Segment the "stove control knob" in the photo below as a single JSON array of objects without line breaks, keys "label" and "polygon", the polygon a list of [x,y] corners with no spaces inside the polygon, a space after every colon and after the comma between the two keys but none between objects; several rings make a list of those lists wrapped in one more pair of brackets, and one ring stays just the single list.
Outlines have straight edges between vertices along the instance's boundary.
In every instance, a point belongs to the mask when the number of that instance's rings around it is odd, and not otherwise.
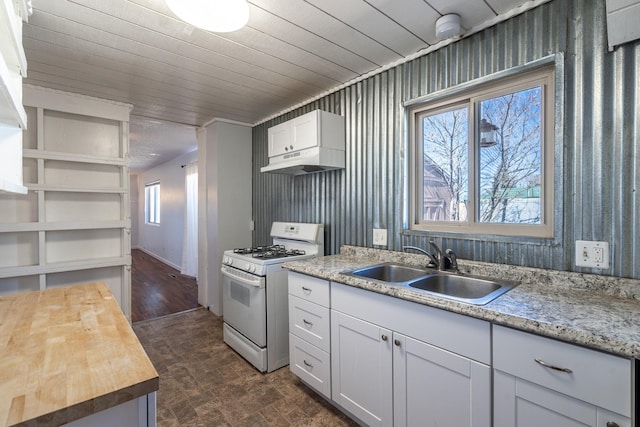
[{"label": "stove control knob", "polygon": [[245,268],[247,271],[251,271],[251,269],[252,265],[249,263],[247,263]]},{"label": "stove control knob", "polygon": [[251,271],[253,274],[256,270],[256,266],[254,265],[252,265]]},{"label": "stove control knob", "polygon": [[233,259],[229,257],[226,257],[225,263],[228,265],[232,265],[233,263]]}]

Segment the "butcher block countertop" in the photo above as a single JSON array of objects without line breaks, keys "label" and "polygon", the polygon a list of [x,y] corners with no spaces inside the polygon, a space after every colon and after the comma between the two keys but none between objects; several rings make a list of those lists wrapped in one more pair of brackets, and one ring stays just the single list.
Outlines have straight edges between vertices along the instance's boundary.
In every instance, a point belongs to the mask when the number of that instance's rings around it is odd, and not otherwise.
[{"label": "butcher block countertop", "polygon": [[103,282],[79,285],[17,294],[0,297],[0,426],[18,425],[57,426],[115,406],[159,390],[158,374],[141,345],[111,292]]}]

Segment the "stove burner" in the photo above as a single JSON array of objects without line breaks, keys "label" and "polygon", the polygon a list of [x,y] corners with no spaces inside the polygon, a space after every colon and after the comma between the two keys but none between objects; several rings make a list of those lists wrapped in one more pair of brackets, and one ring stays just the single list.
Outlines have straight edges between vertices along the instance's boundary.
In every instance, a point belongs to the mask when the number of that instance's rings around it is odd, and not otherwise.
[{"label": "stove burner", "polygon": [[306,251],[298,249],[288,249],[283,245],[270,245],[268,246],[262,246],[247,248],[237,248],[232,251],[235,253],[245,255],[250,255],[256,258],[268,259],[304,255]]},{"label": "stove burner", "polygon": [[271,246],[259,246],[257,247],[237,248],[236,248],[232,251],[237,254],[241,254],[245,255],[250,254],[264,252],[268,248]]}]

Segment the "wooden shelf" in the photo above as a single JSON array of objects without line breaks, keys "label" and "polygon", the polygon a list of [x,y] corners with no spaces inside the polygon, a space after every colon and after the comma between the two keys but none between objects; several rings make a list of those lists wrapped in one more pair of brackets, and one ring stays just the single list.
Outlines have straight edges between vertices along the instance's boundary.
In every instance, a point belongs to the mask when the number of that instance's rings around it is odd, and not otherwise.
[{"label": "wooden shelf", "polygon": [[130,220],[120,220],[118,221],[98,221],[76,222],[46,222],[42,223],[38,222],[0,224],[0,233],[51,231],[78,230],[105,229],[131,228]]},{"label": "wooden shelf", "polygon": [[90,260],[82,260],[69,262],[44,264],[4,268],[0,269],[0,278],[5,278],[14,277],[56,273],[80,270],[94,269],[99,268],[131,265],[131,256],[127,255],[122,257],[103,258]]},{"label": "wooden shelf", "polygon": [[23,149],[23,157],[27,158],[64,161],[86,163],[111,165],[120,166],[129,166],[131,160],[122,158],[93,156],[79,154],[73,154],[69,153],[43,150],[27,149]]},{"label": "wooden shelf", "polygon": [[123,187],[116,187],[94,188],[86,187],[88,188],[78,187],[70,187],[52,186],[44,184],[27,184],[28,191],[40,191],[63,192],[90,193],[101,193],[124,194],[128,193],[130,189]]}]

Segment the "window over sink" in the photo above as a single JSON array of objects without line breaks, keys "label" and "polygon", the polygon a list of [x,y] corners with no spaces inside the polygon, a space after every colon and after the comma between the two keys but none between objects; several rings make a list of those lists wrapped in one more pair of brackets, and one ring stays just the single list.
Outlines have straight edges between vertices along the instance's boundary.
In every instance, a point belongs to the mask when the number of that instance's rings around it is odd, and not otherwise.
[{"label": "window over sink", "polygon": [[491,78],[444,91],[411,103],[409,107],[410,145],[410,228],[414,230],[476,234],[553,238],[554,188],[554,66],[551,64],[504,78]]}]

